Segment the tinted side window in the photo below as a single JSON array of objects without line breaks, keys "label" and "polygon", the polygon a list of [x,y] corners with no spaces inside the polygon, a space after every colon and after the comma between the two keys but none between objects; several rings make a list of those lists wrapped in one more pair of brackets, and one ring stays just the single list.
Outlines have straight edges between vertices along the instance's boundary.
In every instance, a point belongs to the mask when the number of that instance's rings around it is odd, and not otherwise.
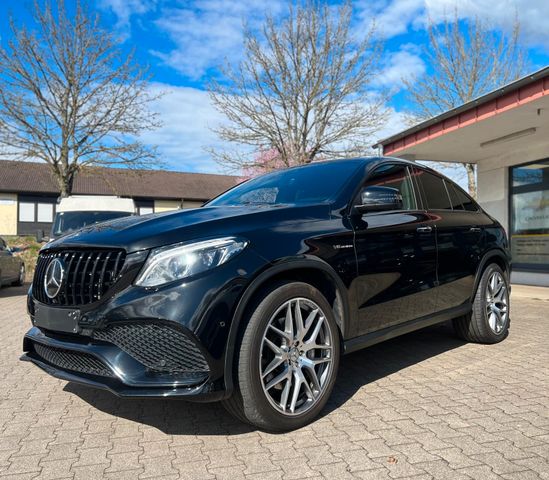
[{"label": "tinted side window", "polygon": [[457,191],[454,187],[454,185],[450,182],[445,180],[445,184],[448,192],[453,210],[464,210],[464,207],[461,199],[459,195],[458,197]]},{"label": "tinted side window", "polygon": [[419,181],[422,187],[428,210],[429,209],[452,209],[451,203],[444,182],[442,178],[423,170],[418,170]]},{"label": "tinted side window", "polygon": [[462,191],[461,189],[454,185],[447,182],[448,187],[451,187],[452,191],[455,193],[456,197],[463,206],[463,209],[467,211],[474,211],[474,212],[478,211],[478,207],[474,200]]},{"label": "tinted side window", "polygon": [[383,186],[398,189],[403,199],[403,209],[408,210],[413,210],[417,209],[416,199],[408,169],[406,165],[392,165],[382,165],[375,170],[364,184],[363,187],[376,186]]}]

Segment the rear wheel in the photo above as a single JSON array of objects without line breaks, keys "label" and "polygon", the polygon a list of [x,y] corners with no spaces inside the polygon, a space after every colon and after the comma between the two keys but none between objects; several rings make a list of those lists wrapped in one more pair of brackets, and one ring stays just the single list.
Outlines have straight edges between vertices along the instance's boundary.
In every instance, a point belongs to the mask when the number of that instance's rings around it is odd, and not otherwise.
[{"label": "rear wheel", "polygon": [[324,407],[333,388],[339,363],[340,346],[338,330],[331,307],[322,294],[315,288],[305,283],[295,282],[276,286],[259,300],[251,313],[241,341],[238,363],[237,391],[225,403],[227,410],[238,418],[265,430],[284,431],[302,427],[314,419]]},{"label": "rear wheel", "polygon": [[507,277],[499,266],[495,264],[490,264],[483,273],[476,292],[471,313],[453,321],[455,331],[459,336],[468,341],[480,343],[498,343],[507,337],[510,323],[509,310],[510,306],[509,295],[509,286]]}]

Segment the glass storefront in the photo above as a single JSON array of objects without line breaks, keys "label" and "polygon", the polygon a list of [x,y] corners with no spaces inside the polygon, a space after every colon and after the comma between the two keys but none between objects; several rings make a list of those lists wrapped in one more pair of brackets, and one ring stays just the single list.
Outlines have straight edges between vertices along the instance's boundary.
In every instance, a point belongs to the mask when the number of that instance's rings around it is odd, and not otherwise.
[{"label": "glass storefront", "polygon": [[510,168],[510,228],[511,248],[513,260],[513,268],[522,270],[545,271],[549,272],[549,159]]}]

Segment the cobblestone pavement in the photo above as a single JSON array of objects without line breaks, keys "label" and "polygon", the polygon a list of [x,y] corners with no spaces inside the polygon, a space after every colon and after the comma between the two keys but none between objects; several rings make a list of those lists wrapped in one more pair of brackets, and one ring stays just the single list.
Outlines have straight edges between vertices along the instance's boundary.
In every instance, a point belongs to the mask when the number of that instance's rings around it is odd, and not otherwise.
[{"label": "cobblestone pavement", "polygon": [[464,479],[475,478],[532,479],[549,477],[549,301],[523,298],[514,299],[511,334],[505,342],[494,346],[465,344],[452,336],[447,326],[439,326],[408,335],[345,357],[331,402],[320,419],[303,430],[277,435],[258,432],[233,420],[218,404],[192,404],[177,400],[121,400],[105,392],[96,391],[51,378],[31,364],[20,362],[21,338],[29,323],[25,313],[24,289],[10,288],[0,291],[0,479],[114,478],[118,480],[141,478],[254,479],[349,478]]}]

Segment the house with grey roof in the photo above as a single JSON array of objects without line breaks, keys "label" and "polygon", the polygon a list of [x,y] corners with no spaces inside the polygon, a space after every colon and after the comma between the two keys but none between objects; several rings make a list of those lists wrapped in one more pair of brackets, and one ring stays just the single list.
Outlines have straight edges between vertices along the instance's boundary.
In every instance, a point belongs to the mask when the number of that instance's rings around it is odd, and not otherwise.
[{"label": "house with grey roof", "polygon": [[[134,199],[138,214],[144,214],[186,208],[195,208],[238,183],[238,177],[226,175],[195,173],[186,173],[162,170],[133,170],[98,167],[78,172],[74,177],[72,195],[115,196]],[[35,235],[38,230],[49,232],[53,221],[60,192],[48,164],[16,161],[0,161],[0,235]]]}]

